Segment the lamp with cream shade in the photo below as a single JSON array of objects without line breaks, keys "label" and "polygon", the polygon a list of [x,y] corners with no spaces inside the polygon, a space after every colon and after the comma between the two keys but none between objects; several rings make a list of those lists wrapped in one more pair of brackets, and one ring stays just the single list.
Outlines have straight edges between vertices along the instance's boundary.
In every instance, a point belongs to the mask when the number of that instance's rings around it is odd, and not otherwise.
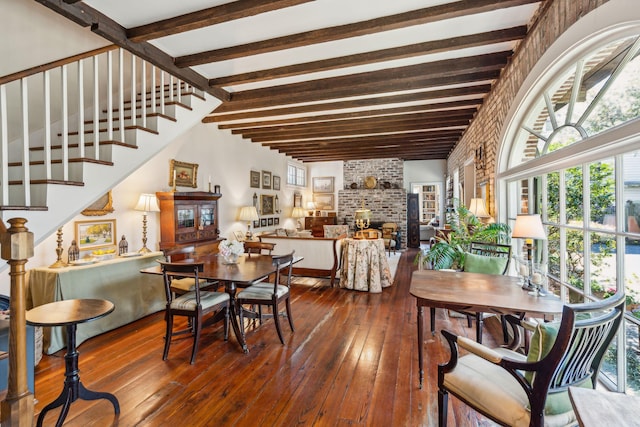
[{"label": "lamp with cream shade", "polygon": [[297,230],[302,230],[302,225],[300,219],[301,218],[305,217],[306,214],[304,209],[301,207],[294,207],[292,211],[291,217],[297,220]]},{"label": "lamp with cream shade", "polygon": [[152,251],[146,246],[147,242],[147,214],[150,212],[160,212],[156,196],[154,194],[144,193],[140,195],[138,202],[133,210],[143,211],[143,238],[142,236],[143,247],[137,252],[142,253],[148,253]]},{"label": "lamp with cream shade", "polygon": [[248,240],[252,239],[251,222],[259,220],[259,217],[255,206],[245,206],[241,208],[239,215],[239,220],[243,221],[247,221],[247,228],[246,237]]},{"label": "lamp with cream shade", "polygon": [[469,211],[471,213],[475,216],[480,219],[490,218],[492,216],[487,212],[485,201],[481,198],[472,198],[470,202]]},{"label": "lamp with cream shade", "polygon": [[512,234],[512,238],[521,238],[525,239],[525,243],[524,248],[527,253],[527,259],[528,269],[527,273],[528,279],[527,287],[535,289],[536,290],[530,294],[537,296],[544,296],[537,287],[532,285],[531,279],[533,267],[532,252],[535,247],[533,243],[534,239],[542,240],[546,240],[547,237],[539,214],[518,214],[514,226]]}]

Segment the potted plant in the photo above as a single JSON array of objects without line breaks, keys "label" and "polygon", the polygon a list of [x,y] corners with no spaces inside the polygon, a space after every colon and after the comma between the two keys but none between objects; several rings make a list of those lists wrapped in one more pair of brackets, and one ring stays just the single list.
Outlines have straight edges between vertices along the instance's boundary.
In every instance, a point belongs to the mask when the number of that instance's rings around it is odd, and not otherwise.
[{"label": "potted plant", "polygon": [[463,268],[465,254],[469,249],[472,241],[492,243],[508,243],[510,239],[510,228],[507,224],[499,223],[483,223],[464,206],[455,200],[456,207],[450,214],[450,219],[451,231],[444,235],[437,235],[435,244],[429,248],[419,252],[413,262],[422,268],[443,269],[459,269]]}]

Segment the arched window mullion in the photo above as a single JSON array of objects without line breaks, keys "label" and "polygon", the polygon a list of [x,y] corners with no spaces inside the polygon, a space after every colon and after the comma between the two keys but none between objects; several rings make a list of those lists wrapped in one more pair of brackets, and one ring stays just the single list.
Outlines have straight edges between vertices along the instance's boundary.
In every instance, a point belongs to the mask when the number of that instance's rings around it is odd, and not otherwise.
[{"label": "arched window mullion", "polygon": [[580,92],[580,88],[583,80],[584,66],[585,60],[579,60],[576,64],[574,82],[571,95],[565,120],[565,124],[568,125],[572,123],[573,112]]},{"label": "arched window mullion", "polygon": [[543,95],[545,104],[547,109],[549,119],[550,119],[552,127],[554,130],[558,129],[558,124],[555,109],[554,111],[554,106],[551,98],[549,95],[548,91],[545,91]]},{"label": "arched window mullion", "polygon": [[584,122],[591,114],[600,101],[619,76],[624,70],[626,66],[636,55],[640,49],[640,37],[636,39],[636,40],[620,63],[615,68],[610,77],[595,96],[591,103],[589,104],[580,118],[576,123],[577,126],[583,126]]}]

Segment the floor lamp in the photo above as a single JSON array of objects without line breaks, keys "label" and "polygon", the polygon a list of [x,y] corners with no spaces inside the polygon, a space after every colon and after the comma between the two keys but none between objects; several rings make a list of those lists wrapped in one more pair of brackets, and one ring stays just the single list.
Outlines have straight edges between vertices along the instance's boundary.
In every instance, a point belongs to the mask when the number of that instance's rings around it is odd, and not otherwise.
[{"label": "floor lamp", "polygon": [[532,254],[535,247],[533,243],[534,239],[542,240],[546,240],[546,234],[539,214],[518,214],[513,229],[512,238],[525,238],[525,243],[524,248],[527,254],[527,287],[534,290],[529,294],[536,296],[545,296],[540,290],[539,283],[532,283],[533,263]]},{"label": "floor lamp", "polygon": [[153,194],[143,193],[145,194],[141,194],[137,204],[134,209],[138,211],[143,211],[143,238],[142,236],[143,247],[137,252],[142,253],[148,253],[152,251],[146,246],[147,242],[147,214],[150,212],[159,212],[160,210],[158,205],[156,196]]}]

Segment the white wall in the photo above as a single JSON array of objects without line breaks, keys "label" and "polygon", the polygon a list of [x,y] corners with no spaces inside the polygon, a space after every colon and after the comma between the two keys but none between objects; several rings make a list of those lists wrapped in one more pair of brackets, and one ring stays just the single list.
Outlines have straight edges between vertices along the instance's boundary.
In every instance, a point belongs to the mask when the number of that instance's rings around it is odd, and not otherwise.
[{"label": "white wall", "polygon": [[446,172],[446,160],[416,160],[412,161],[404,161],[404,188],[409,194],[411,191],[411,184],[421,182],[440,182],[444,184]]},{"label": "white wall", "polygon": [[307,168],[308,186],[307,190],[303,195],[303,204],[302,206],[306,208],[307,202],[313,200],[312,185],[314,177],[334,177],[334,209],[337,213],[338,207],[338,191],[344,187],[343,161],[332,161],[330,162],[319,162],[307,164]]}]

